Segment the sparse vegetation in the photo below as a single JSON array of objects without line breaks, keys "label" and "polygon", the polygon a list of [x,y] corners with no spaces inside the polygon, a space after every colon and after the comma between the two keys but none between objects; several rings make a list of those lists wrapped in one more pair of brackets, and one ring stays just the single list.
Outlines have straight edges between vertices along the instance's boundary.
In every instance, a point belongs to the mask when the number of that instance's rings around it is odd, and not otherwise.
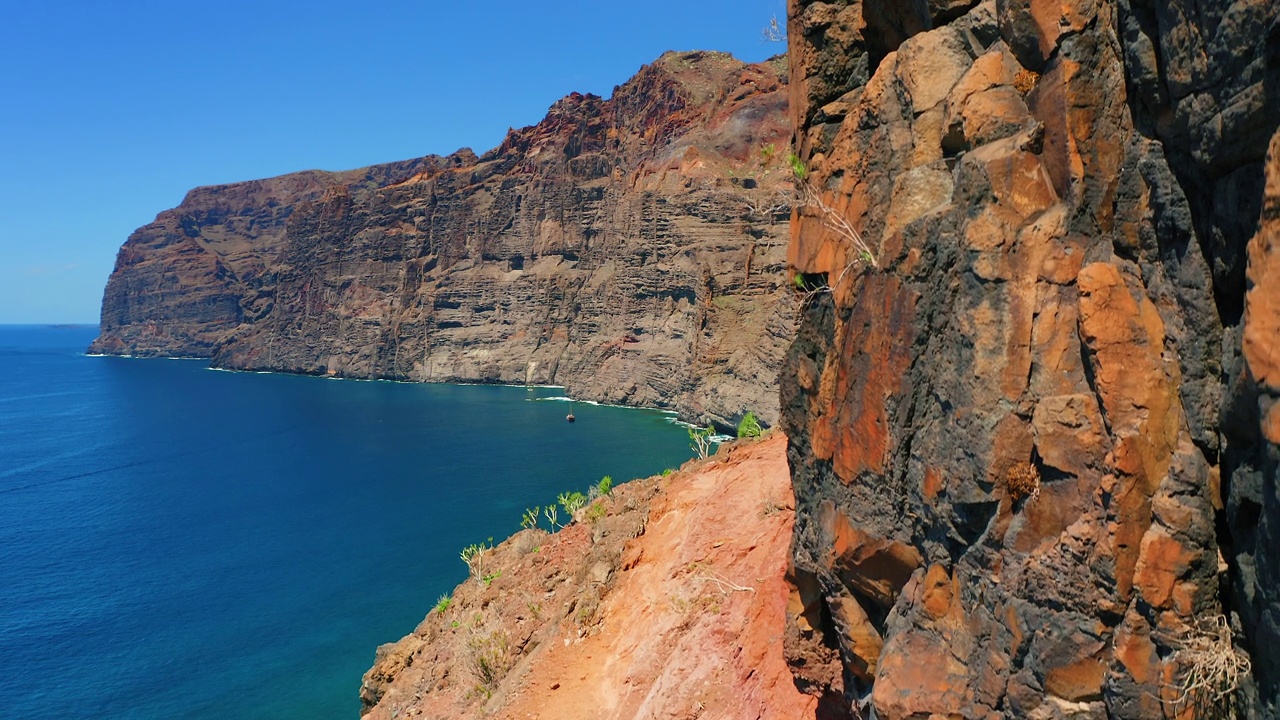
[{"label": "sparse vegetation", "polygon": [[487,574],[482,577],[482,580],[486,587],[491,586],[492,582],[499,577],[502,575],[501,569],[492,573]]},{"label": "sparse vegetation", "polygon": [[1024,498],[1034,499],[1039,496],[1041,484],[1040,474],[1035,466],[1027,461],[1010,467],[1005,476],[1007,490],[1012,500],[1016,502]]},{"label": "sparse vegetation", "polygon": [[787,43],[787,29],[785,23],[779,21],[776,15],[771,18],[769,22],[762,31],[762,38],[768,42]]},{"label": "sparse vegetation", "polygon": [[452,599],[449,594],[444,594],[439,597],[434,609],[439,614],[444,614],[453,603]]},{"label": "sparse vegetation", "polygon": [[1243,681],[1252,672],[1249,656],[1235,645],[1229,621],[1224,615],[1217,615],[1200,622],[1175,655],[1181,679],[1176,688],[1178,695],[1173,704],[1175,712],[1180,715],[1184,709],[1193,708],[1195,717],[1212,717],[1233,718],[1239,714],[1235,696]]},{"label": "sparse vegetation", "polygon": [[1013,86],[1020,94],[1025,95],[1029,93],[1036,85],[1040,77],[1038,73],[1025,69],[1020,69],[1014,78]]},{"label": "sparse vegetation", "polygon": [[521,529],[533,529],[537,527],[539,516],[542,510],[538,505],[525,510],[521,522]]},{"label": "sparse vegetation", "polygon": [[762,518],[766,518],[788,508],[771,495],[764,502],[762,506],[761,515]]},{"label": "sparse vegetation", "polygon": [[606,475],[601,480],[596,487],[601,496],[612,496],[613,482],[612,477]]},{"label": "sparse vegetation", "polygon": [[477,632],[469,639],[467,647],[467,662],[476,682],[475,693],[489,699],[497,684],[505,675],[510,668],[509,647],[509,639],[505,631],[494,630],[490,632]]},{"label": "sparse vegetation", "polygon": [[579,491],[561,493],[557,499],[559,504],[565,511],[568,516],[572,519],[578,511],[584,507],[587,501],[586,496]]},{"label": "sparse vegetation", "polygon": [[879,267],[874,253],[859,232],[844,214],[834,209],[823,200],[820,193],[805,181],[803,176],[798,176],[797,195],[802,206],[817,210],[823,225],[850,243],[854,251],[855,259],[846,265],[836,282],[837,286],[848,271],[859,261],[871,267]]},{"label": "sparse vegetation", "polygon": [[788,154],[787,159],[793,173],[795,180],[802,183],[806,180],[809,174],[809,170],[807,166],[804,162],[794,151]]},{"label": "sparse vegetation", "polygon": [[692,427],[688,428],[688,432],[691,444],[690,446],[697,454],[699,458],[705,458],[709,456],[711,447],[715,441],[711,438],[715,435],[715,430],[713,426],[709,425],[703,428]]},{"label": "sparse vegetation", "polygon": [[603,502],[596,502],[589,507],[585,513],[585,517],[587,521],[594,525],[608,513]]},{"label": "sparse vegetation", "polygon": [[468,545],[461,550],[460,557],[464,563],[468,566],[469,572],[472,577],[480,578],[483,574],[483,568],[485,555],[492,549],[492,537],[489,537],[486,543]]},{"label": "sparse vegetation", "polygon": [[544,514],[552,530],[553,531],[564,526],[557,523],[558,515],[558,510],[556,505],[549,505],[544,508]]},{"label": "sparse vegetation", "polygon": [[666,468],[660,473],[661,477],[668,477],[675,471],[671,468]]},{"label": "sparse vegetation", "polygon": [[763,432],[756,414],[748,410],[744,415],[737,427],[737,436],[739,439],[752,438],[759,438]]}]

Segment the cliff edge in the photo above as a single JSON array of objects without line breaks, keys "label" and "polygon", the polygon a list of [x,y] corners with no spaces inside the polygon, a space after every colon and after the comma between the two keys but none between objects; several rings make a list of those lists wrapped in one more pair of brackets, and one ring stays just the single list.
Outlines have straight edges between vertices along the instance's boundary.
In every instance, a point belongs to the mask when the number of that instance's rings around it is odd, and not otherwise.
[{"label": "cliff edge", "polygon": [[788,261],[810,292],[781,378],[783,413],[797,502],[788,649],[799,683],[836,716],[899,718],[1280,716],[1280,408],[1277,208],[1280,194],[1280,6],[1266,0],[963,1],[791,0],[789,27],[795,143],[808,168],[809,199],[794,221]]},{"label": "cliff edge", "polygon": [[578,521],[553,534],[537,529],[524,530],[485,554],[481,567],[407,637],[380,648],[361,688],[365,719],[467,717],[626,720],[634,718],[814,719],[816,701],[795,689],[783,653],[787,562],[792,519],[785,437],[776,434],[759,442],[737,444],[704,461],[693,460],[673,475],[631,481],[579,512]]},{"label": "cliff edge", "polygon": [[499,147],[478,157],[470,150],[339,173],[313,171],[191,191],[181,204],[133,233],[121,249],[104,294],[100,336],[90,351],[113,354],[211,357],[215,367],[399,380],[558,384],[579,398],[678,409],[686,418],[732,424],[750,409],[771,424],[777,419],[776,376],[793,328],[794,304],[783,283],[790,172],[781,152],[789,136],[785,59],[749,66],[721,52],[668,53],[615,90],[610,99],[574,93],[555,104],[539,124],[510,132]]}]

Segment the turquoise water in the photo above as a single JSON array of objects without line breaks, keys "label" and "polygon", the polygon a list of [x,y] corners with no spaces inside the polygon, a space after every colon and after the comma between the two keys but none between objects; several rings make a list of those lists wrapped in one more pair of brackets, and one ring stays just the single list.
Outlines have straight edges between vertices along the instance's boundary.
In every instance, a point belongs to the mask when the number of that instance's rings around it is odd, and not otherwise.
[{"label": "turquoise water", "polygon": [[[360,676],[372,662],[375,647],[410,632],[440,596],[466,576],[458,552],[463,545],[515,531],[523,507],[550,502],[562,490],[583,489],[606,473],[619,479],[652,474],[689,458],[686,432],[660,413],[548,401],[562,390],[363,382],[209,371],[201,361],[83,357],[96,329],[0,326],[0,716],[7,718],[221,718],[356,719]],[[570,406],[579,422],[563,421]]]}]

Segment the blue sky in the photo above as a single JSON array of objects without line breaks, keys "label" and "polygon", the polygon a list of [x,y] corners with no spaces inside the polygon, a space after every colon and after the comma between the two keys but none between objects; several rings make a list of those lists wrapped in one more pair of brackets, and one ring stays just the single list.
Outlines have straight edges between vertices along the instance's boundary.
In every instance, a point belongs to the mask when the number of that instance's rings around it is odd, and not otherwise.
[{"label": "blue sky", "polygon": [[507,128],[536,123],[554,101],[573,90],[604,95],[666,50],[721,49],[751,62],[781,51],[760,37],[770,17],[784,15],[784,0],[651,0],[645,3],[394,0],[110,0],[75,2],[0,0],[0,323],[97,321],[101,294],[119,247],[131,231],[177,203],[190,187],[244,180],[311,168],[337,170],[471,147],[480,153],[498,144]]}]

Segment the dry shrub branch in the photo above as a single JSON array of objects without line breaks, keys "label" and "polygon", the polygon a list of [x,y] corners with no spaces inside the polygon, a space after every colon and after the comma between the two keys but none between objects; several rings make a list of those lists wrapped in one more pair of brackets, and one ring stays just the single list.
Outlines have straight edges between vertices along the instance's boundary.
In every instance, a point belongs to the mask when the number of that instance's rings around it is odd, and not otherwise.
[{"label": "dry shrub branch", "polygon": [[1178,695],[1173,704],[1178,712],[1189,707],[1194,709],[1197,717],[1232,717],[1236,715],[1235,694],[1251,671],[1249,656],[1234,644],[1232,631],[1226,616],[1218,615],[1201,621],[1174,658],[1184,673],[1177,689]]},{"label": "dry shrub branch", "polygon": [[877,260],[870,246],[866,243],[861,234],[844,215],[833,208],[822,199],[821,194],[806,182],[798,182],[797,189],[800,205],[811,208],[817,211],[823,225],[850,243],[855,251],[856,260],[846,265],[835,285],[837,286],[851,267],[859,260],[872,267],[878,268]]}]

